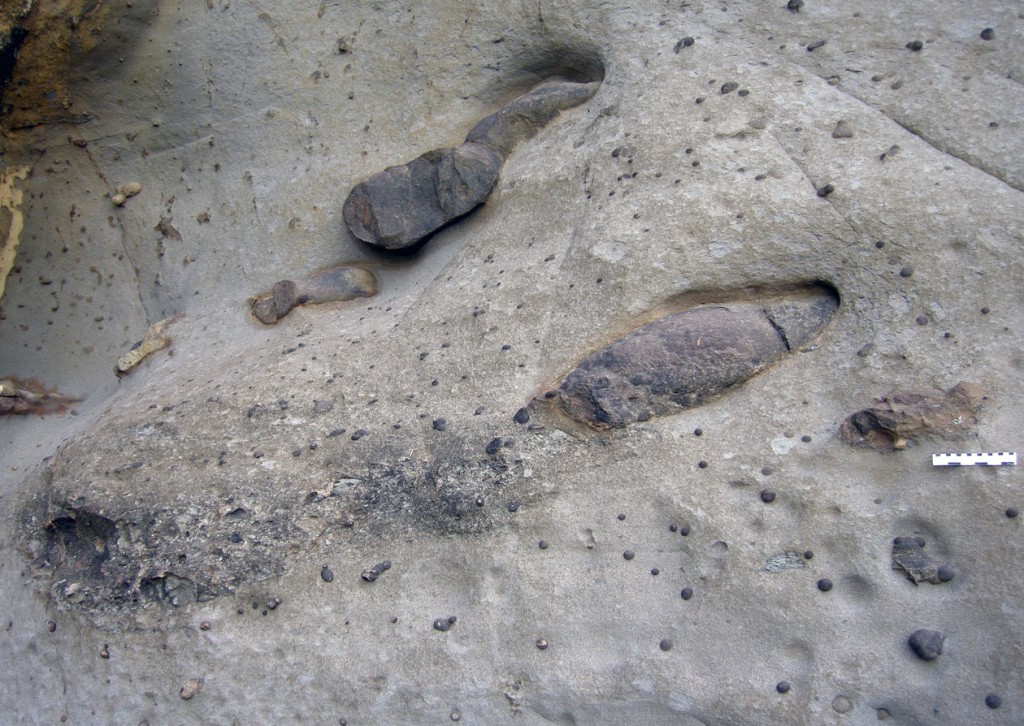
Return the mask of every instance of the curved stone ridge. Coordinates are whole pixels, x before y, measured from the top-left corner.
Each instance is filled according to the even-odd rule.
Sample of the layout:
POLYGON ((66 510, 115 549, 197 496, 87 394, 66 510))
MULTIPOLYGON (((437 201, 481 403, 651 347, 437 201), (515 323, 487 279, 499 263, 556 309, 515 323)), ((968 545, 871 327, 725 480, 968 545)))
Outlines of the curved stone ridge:
POLYGON ((337 266, 313 272, 298 281, 284 280, 277 282, 270 290, 259 295, 251 301, 251 313, 261 322, 268 325, 275 323, 298 305, 349 300, 360 297, 371 297, 378 292, 378 284, 375 274, 363 268, 346 266, 337 266))
POLYGON ((459 147, 432 150, 403 165, 389 167, 357 185, 350 193, 343 206, 343 217, 350 231, 359 239, 385 249, 403 249, 414 245, 443 226, 468 213, 484 201, 493 188, 504 159, 518 142, 532 137, 562 110, 581 104, 593 96, 600 84, 550 80, 543 83, 477 124, 459 147))
POLYGON ((599 429, 618 427, 702 404, 780 360, 784 355, 810 342, 834 316, 840 302, 832 290, 816 286, 805 293, 766 305, 747 302, 701 306, 665 317, 632 332, 584 360, 563 382, 555 393, 563 410, 571 417, 599 429))

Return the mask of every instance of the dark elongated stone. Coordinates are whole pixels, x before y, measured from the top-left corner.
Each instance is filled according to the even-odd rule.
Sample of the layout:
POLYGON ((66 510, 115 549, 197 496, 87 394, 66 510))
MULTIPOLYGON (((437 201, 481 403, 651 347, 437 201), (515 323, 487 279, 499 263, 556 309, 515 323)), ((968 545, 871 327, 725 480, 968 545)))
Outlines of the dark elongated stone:
POLYGON ((940 632, 926 629, 918 629, 908 637, 908 642, 909 646, 918 657, 924 660, 929 661, 935 660, 942 652, 944 640, 944 634, 940 632))
POLYGON ((352 190, 343 207, 343 217, 348 227, 357 238, 385 249, 400 249, 411 246, 438 229, 469 212, 485 200, 496 182, 502 161, 498 153, 484 144, 465 143, 457 147, 432 150, 404 165, 390 167, 359 184, 352 190))
POLYGON ((831 290, 817 287, 766 306, 750 303, 701 306, 660 319, 629 334, 584 360, 564 381, 556 393, 562 408, 571 417, 600 429, 611 428, 696 406, 738 385, 812 339, 827 324, 838 308, 838 299, 831 290))

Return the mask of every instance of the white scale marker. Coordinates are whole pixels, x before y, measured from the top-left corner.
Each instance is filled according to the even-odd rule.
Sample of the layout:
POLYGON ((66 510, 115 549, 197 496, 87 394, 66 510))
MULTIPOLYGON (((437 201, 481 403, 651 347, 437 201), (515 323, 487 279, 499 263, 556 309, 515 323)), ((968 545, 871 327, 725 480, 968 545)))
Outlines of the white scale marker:
POLYGON ((1017 462, 1017 454, 1013 452, 998 452, 996 453, 950 453, 932 454, 932 460, 933 466, 1015 466, 1017 462))

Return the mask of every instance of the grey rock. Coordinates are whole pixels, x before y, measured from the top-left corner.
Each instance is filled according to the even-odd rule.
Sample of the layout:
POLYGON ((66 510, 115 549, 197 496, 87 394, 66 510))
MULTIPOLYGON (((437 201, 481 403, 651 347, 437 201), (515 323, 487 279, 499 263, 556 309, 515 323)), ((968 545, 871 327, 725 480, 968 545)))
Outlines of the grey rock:
POLYGON ((752 303, 701 306, 663 318, 630 333, 584 360, 566 377, 556 393, 562 409, 571 417, 599 429, 616 427, 697 406, 739 384, 781 359, 793 348, 806 343, 815 332, 819 332, 837 310, 838 302, 831 292, 816 287, 800 296, 765 307, 752 303))
POLYGON ((297 281, 283 280, 276 283, 270 290, 259 295, 250 301, 250 308, 254 317, 266 325, 274 324, 298 305, 350 300, 356 298, 371 297, 378 292, 378 283, 374 274, 363 268, 348 266, 338 266, 310 273, 297 281))
POLYGON ((925 629, 918 629, 911 634, 908 639, 908 645, 919 658, 926 661, 931 661, 936 659, 941 655, 945 636, 942 632, 925 629))
POLYGON ((356 186, 345 201, 343 214, 346 225, 357 238, 373 245, 392 250, 410 247, 437 230, 469 212, 484 201, 496 182, 501 165, 501 156, 487 145, 473 143, 465 143, 457 147, 433 150, 404 165, 390 167, 356 186))
POLYGON ((924 537, 919 536, 894 538, 891 557, 893 569, 902 572, 916 585, 922 582, 937 584, 949 581, 955 573, 943 562, 925 554, 926 541, 924 537))

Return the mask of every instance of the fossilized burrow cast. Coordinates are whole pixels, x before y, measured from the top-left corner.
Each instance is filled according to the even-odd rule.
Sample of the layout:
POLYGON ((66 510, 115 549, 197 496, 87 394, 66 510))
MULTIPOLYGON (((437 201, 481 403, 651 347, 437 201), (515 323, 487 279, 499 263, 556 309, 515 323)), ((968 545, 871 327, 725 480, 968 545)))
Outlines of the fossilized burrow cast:
POLYGON ((357 185, 350 193, 344 204, 343 217, 350 231, 359 239, 381 248, 394 250, 410 247, 447 224, 470 212, 485 200, 495 184, 503 161, 517 143, 532 137, 561 111, 584 103, 596 93, 600 82, 579 83, 555 79, 546 81, 481 121, 471 130, 464 143, 456 147, 432 150, 405 164, 387 168, 357 185))
POLYGON ((743 302, 700 306, 665 317, 632 332, 584 360, 563 382, 554 394, 563 410, 571 417, 599 429, 616 427, 697 406, 737 385, 812 341, 835 315, 840 302, 833 289, 823 286, 812 286, 765 303, 743 302))
POLYGON ((298 280, 280 280, 269 290, 250 300, 252 314, 261 322, 268 325, 275 323, 298 305, 342 301, 363 297, 373 297, 378 291, 378 283, 375 275, 367 269, 343 265, 313 272, 298 280))

